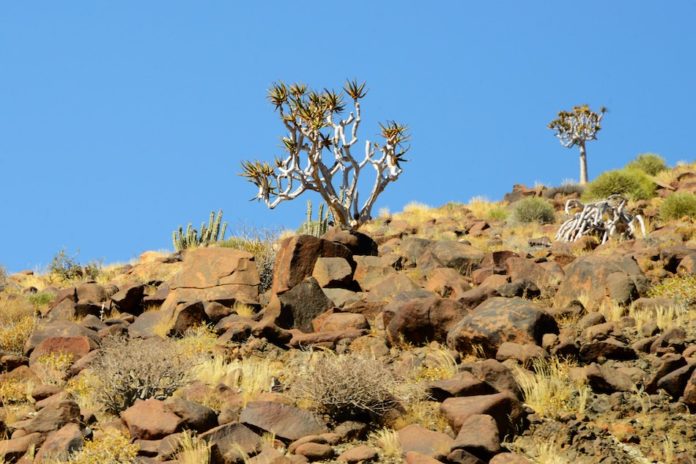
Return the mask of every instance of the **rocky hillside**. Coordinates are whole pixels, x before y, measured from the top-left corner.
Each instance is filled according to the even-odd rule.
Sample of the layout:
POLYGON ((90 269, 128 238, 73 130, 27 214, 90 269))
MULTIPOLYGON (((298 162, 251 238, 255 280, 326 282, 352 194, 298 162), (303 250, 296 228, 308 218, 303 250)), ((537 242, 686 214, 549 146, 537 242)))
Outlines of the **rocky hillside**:
POLYGON ((696 192, 696 171, 691 165, 658 179, 655 198, 630 202, 630 210, 641 212, 648 223, 649 237, 600 243, 589 236, 572 243, 554 242, 566 200, 580 196, 580 188, 516 187, 501 204, 480 200, 434 208, 413 204, 400 214, 384 214, 356 233, 332 229, 322 236, 294 235, 267 242, 240 239, 172 254, 147 252, 133 263, 61 275, 24 272, 8 276, 0 286, 0 462, 43 463, 331 463, 577 463, 696 463, 696 229, 693 218, 666 219, 660 214, 662 199, 675 192, 696 192), (540 198, 553 207, 549 220, 526 222, 517 205, 526 198, 540 198))

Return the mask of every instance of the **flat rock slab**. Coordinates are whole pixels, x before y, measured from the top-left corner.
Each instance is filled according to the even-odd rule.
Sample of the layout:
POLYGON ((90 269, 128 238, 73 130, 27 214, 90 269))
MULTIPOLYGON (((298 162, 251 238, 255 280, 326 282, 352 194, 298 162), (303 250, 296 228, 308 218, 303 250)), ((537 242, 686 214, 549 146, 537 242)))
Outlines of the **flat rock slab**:
POLYGON ((177 431, 182 421, 178 416, 169 410, 164 402, 154 399, 137 400, 134 405, 124 411, 121 416, 129 430, 131 437, 140 439, 151 440, 161 439, 177 431))
POLYGON ((397 431, 401 447, 404 453, 414 451, 436 459, 446 457, 450 451, 454 442, 449 436, 441 432, 434 432, 416 424, 412 424, 397 431))
POLYGON ((454 431, 459 432, 464 424, 471 416, 479 414, 486 414, 492 416, 495 420, 503 436, 511 430, 521 417, 523 413, 521 403, 511 394, 506 392, 491 395, 487 395, 453 398, 446 399, 440 406, 440 410, 445 416, 454 431))
POLYGON ((232 422, 212 429, 200 435, 200 438, 208 442, 211 446, 211 452, 212 462, 237 462, 236 459, 241 458, 240 450, 247 454, 253 454, 259 450, 261 443, 261 437, 244 425, 238 422, 232 422))
POLYGON ((291 406, 279 403, 263 401, 249 403, 242 411, 240 417, 240 422, 251 425, 272 433, 281 438, 289 440, 296 440, 308 435, 314 435, 328 432, 326 425, 313 413, 291 406))

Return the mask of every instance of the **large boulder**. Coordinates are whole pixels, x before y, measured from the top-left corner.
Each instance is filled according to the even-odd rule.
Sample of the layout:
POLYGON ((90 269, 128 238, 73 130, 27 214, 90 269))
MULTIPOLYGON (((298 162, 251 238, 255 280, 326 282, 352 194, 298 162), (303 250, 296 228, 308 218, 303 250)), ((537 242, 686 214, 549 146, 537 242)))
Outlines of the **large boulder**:
POLYGON ((248 404, 241 413, 239 422, 273 433, 280 438, 288 440, 296 440, 309 435, 314 435, 328 432, 327 428, 320 418, 310 412, 285 404, 265 401, 255 401, 248 404))
POLYGON ((445 342, 449 329, 465 315, 466 311, 461 304, 453 300, 440 298, 437 294, 421 290, 411 291, 397 295, 392 302, 385 307, 383 315, 388 338, 392 343, 404 340, 412 343, 421 344, 432 341, 445 342))
POLYGON ((247 252, 228 248, 198 248, 186 251, 182 268, 169 282, 169 292, 162 306, 163 311, 174 308, 180 303, 197 301, 206 302, 215 301, 230 306, 237 302, 245 304, 258 305, 260 279, 253 255, 247 252))
POLYGON ((334 227, 330 229, 321 237, 322 239, 340 243, 347 247, 354 256, 377 256, 378 252, 378 245, 372 238, 365 234, 354 230, 346 230, 334 227))
POLYGON ((647 290, 647 280, 634 258, 628 255, 588 255, 576 259, 565 268, 565 276, 561 282, 554 299, 554 306, 562 309, 581 297, 587 302, 587 311, 598 310, 604 302, 611 301, 621 304, 628 304, 632 301, 637 299, 647 290))
POLYGON ((426 270, 441 267, 445 267, 454 269, 462 275, 470 275, 472 271, 479 267, 485 256, 483 252, 466 243, 447 240, 436 241, 428 245, 420 256, 415 260, 419 269, 426 270))
POLYGON ((352 258, 352 254, 349 248, 340 243, 322 239, 308 235, 299 235, 286 238, 281 241, 274 265, 272 293, 281 294, 289 290, 301 282, 307 277, 312 275, 318 257, 343 257, 350 263, 352 270, 356 266, 352 258))
POLYGON ((309 332, 313 331, 312 322, 313 319, 327 310, 333 308, 333 303, 322 290, 315 278, 309 277, 288 291, 277 296, 266 309, 267 314, 274 312, 278 314, 275 321, 278 326, 284 328, 297 328, 305 332, 309 332))
POLYGON ((494 356, 504 342, 527 343, 541 344, 541 340, 544 334, 549 333, 558 334, 559 330, 555 320, 550 314, 543 310, 538 308, 528 301, 521 298, 509 298, 495 297, 487 300, 474 309, 453 326, 447 337, 448 346, 457 351, 469 353, 477 345, 481 347, 487 355, 494 356))
POLYGON ((130 407, 121 413, 121 417, 128 429, 132 438, 136 438, 150 440, 163 438, 177 431, 183 420, 171 411, 164 402, 154 399, 147 400, 137 400, 134 405, 130 407))

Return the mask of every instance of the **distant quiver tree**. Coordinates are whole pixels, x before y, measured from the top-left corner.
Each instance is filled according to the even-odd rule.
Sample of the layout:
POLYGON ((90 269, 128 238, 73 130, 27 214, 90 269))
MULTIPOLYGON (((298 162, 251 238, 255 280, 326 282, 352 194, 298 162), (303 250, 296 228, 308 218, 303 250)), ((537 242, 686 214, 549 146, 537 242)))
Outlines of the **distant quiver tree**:
POLYGON ((591 111, 587 104, 573 107, 572 111, 563 111, 559 112, 557 118, 550 122, 548 127, 556 132, 556 136, 564 147, 569 148, 577 146, 580 152, 580 184, 585 185, 588 181, 588 177, 586 153, 586 141, 596 140, 596 135, 601 129, 601 121, 604 115, 607 111, 605 107, 601 107, 598 113, 591 111))
POLYGON ((271 209, 284 201, 294 199, 307 191, 317 192, 328 207, 337 225, 346 228, 357 228, 371 218, 371 212, 376 200, 388 184, 396 180, 402 172, 401 164, 406 161, 403 157, 409 148, 403 145, 409 139, 406 126, 392 121, 380 125, 383 143, 365 142, 364 154, 360 156, 355 153, 361 119, 360 100, 366 96, 365 82, 348 81, 341 92, 329 90, 315 91, 302 84, 287 85, 281 82, 273 85, 267 96, 274 106, 287 130, 287 135, 281 138, 285 154, 276 158, 274 164, 258 161, 244 161, 242 174, 259 189, 254 199, 262 201, 271 209), (360 176, 367 167, 374 169, 375 178, 369 195, 360 203, 358 189, 360 176), (340 116, 345 110, 344 97, 352 100, 353 110, 344 119, 340 116))

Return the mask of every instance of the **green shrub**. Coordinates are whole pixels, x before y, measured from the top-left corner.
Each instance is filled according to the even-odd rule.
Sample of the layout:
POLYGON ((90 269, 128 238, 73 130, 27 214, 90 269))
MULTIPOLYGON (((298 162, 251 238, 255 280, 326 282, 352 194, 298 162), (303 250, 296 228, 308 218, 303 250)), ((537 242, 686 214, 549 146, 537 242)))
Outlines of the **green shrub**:
POLYGON ((65 281, 75 280, 84 278, 94 280, 98 276, 101 271, 101 263, 94 261, 88 263, 84 266, 77 262, 74 256, 69 256, 63 248, 53 258, 48 269, 50 274, 60 280, 65 281))
POLYGON ((654 176, 663 171, 667 170, 668 168, 664 159, 659 155, 651 153, 645 153, 639 155, 632 161, 626 165, 626 169, 636 169, 644 172, 649 175, 654 176))
POLYGON ((674 193, 665 198, 660 208, 660 218, 663 220, 679 219, 685 216, 692 218, 696 218, 696 195, 692 193, 683 192, 679 193, 674 193))
POLYGON ((517 222, 526 223, 536 222, 542 224, 554 222, 555 214, 553 206, 547 201, 541 198, 535 197, 528 197, 516 202, 513 206, 513 216, 517 222))
POLYGON ((620 194, 625 196, 632 200, 651 199, 655 194, 655 185, 653 181, 649 179, 643 171, 636 169, 623 169, 604 172, 588 185, 583 196, 586 200, 603 199, 615 194, 620 194))
POLYGON ((42 292, 44 291, 32 294, 27 297, 28 301, 36 307, 45 307, 49 305, 54 300, 56 295, 50 292, 42 292))

